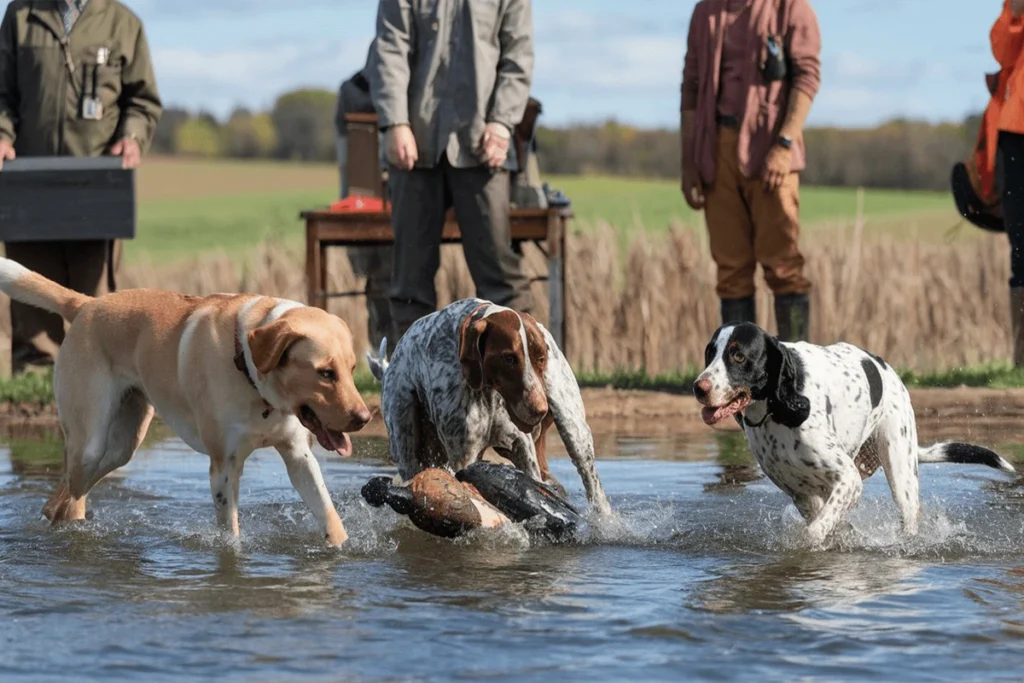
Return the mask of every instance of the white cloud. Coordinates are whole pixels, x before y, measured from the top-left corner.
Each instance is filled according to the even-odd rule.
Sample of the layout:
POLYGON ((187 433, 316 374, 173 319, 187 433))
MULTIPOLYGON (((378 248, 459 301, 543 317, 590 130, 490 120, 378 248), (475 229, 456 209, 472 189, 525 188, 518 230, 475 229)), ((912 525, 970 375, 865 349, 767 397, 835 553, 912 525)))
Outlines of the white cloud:
POLYGON ((574 90, 600 90, 606 94, 610 92, 631 92, 664 88, 678 88, 681 75, 683 48, 681 41, 666 37, 643 38, 638 36, 605 40, 600 45, 568 46, 553 44, 538 45, 535 87, 541 90, 551 88, 570 88, 574 90))
POLYGON ((153 52, 157 81, 166 105, 199 108, 224 116, 239 104, 252 108, 267 106, 281 93, 294 88, 307 86, 333 89, 363 65, 366 55, 366 42, 349 41, 344 44, 318 43, 311 44, 298 41, 288 41, 256 48, 250 47, 207 50, 192 48, 155 48, 153 52))
POLYGON ((219 86, 256 82, 265 84, 268 78, 274 80, 286 75, 290 68, 301 60, 303 46, 295 44, 288 44, 262 49, 234 49, 207 51, 185 48, 158 49, 154 51, 154 62, 159 66, 161 78, 196 80, 219 86))
POLYGON ((293 13, 298 11, 324 7, 336 7, 340 4, 355 4, 363 0, 292 0, 286 4, 276 0, 175 0, 171 3, 164 0, 128 0, 126 4, 137 13, 146 17, 164 18, 169 17, 195 19, 213 15, 230 16, 243 16, 249 14, 262 14, 286 11, 293 13))
MULTIPOLYGON (((212 0, 128 0, 145 20, 154 52, 158 80, 166 103, 227 113, 236 105, 264 107, 283 91, 302 86, 333 88, 364 64, 366 48, 373 34, 374 0, 212 0)), ((546 123, 616 119, 652 125, 671 124, 677 120, 679 89, 687 27, 694 0, 649 0, 632 4, 601 0, 534 0, 536 59, 534 92, 545 104, 546 123)), ((812 112, 812 122, 866 125, 903 113, 931 118, 957 117, 983 97, 979 62, 988 59, 985 49, 966 62, 961 52, 925 55, 907 42, 866 49, 860 35, 871 29, 871 22, 854 24, 849 9, 875 0, 845 0, 845 10, 821 3, 818 17, 835 27, 841 15, 845 31, 828 33, 823 56, 823 86, 812 112)), ((968 44, 986 44, 986 34, 968 44)), ((905 9, 907 3, 884 0, 905 9)))

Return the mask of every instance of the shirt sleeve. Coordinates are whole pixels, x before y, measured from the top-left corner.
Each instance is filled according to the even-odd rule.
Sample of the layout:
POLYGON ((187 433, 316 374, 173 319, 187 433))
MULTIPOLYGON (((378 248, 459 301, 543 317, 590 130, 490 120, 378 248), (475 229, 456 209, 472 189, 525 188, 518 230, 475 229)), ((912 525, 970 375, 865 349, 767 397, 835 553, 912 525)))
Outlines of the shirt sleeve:
POLYGON ((376 34, 367 67, 374 107, 382 130, 392 126, 409 123, 408 93, 411 75, 410 58, 415 31, 410 0, 381 0, 378 9, 376 34))
POLYGON ((812 98, 816 96, 821 84, 821 66, 820 61, 821 41, 819 25, 815 14, 807 0, 796 0, 793 5, 786 43, 789 50, 790 65, 792 70, 792 87, 805 93, 812 98))
POLYGON ((496 84, 486 121, 501 123, 511 131, 523 118, 529 97, 534 63, 534 51, 531 0, 511 0, 500 22, 499 37, 501 54, 498 65, 496 84))
POLYGON ((147 150, 150 144, 163 109, 157 86, 148 44, 143 27, 140 23, 135 43, 135 51, 131 58, 125 65, 122 74, 122 92, 121 96, 122 118, 121 133, 123 137, 135 137, 143 151, 147 150))
POLYGON ((1016 65, 1024 45, 1024 16, 1013 17, 1008 0, 1004 4, 1003 11, 991 29, 990 38, 993 56, 1002 68, 1012 68, 1016 65))
POLYGON ((697 35, 697 26, 706 21, 705 14, 702 10, 703 6, 703 2, 696 6, 691 16, 688 32, 686 52, 684 58, 683 73, 681 91, 681 111, 691 111, 696 109, 699 89, 698 62, 700 54, 700 47, 697 35))

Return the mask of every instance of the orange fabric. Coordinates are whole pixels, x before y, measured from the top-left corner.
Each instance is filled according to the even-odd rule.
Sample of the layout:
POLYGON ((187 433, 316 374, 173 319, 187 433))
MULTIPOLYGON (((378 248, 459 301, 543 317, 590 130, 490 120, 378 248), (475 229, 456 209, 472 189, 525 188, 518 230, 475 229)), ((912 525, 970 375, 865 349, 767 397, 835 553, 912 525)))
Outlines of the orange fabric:
POLYGON ((1002 116, 1005 106, 1006 90, 1011 70, 1004 69, 997 75, 997 84, 992 97, 984 112, 973 155, 974 167, 978 176, 980 187, 976 188, 982 200, 990 204, 998 200, 995 182, 995 167, 997 148, 998 132, 1001 128, 1002 116))
POLYGON ((384 212, 384 207, 383 202, 380 198, 351 195, 335 202, 330 207, 330 212, 384 212))
MULTIPOLYGON (((1024 134, 1024 16, 1014 17, 1011 12, 1009 0, 1005 0, 1002 13, 993 26, 990 35, 993 56, 1003 69, 1000 79, 1000 85, 993 100, 999 100, 997 129, 1017 133, 1024 134)), ((992 135, 989 144, 994 146, 996 136, 992 135)))

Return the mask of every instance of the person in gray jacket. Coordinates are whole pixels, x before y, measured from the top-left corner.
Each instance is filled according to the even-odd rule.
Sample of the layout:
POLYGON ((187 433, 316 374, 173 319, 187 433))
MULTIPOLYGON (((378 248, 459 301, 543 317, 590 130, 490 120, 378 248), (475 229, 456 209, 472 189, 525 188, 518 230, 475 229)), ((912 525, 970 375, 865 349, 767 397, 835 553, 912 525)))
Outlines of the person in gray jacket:
POLYGON ((440 244, 447 207, 452 206, 463 236, 463 250, 477 290, 477 296, 524 312, 532 309, 529 282, 522 271, 521 257, 511 245, 509 212, 510 190, 509 172, 517 167, 510 145, 513 129, 522 120, 529 96, 534 61, 531 1, 527 0, 476 1, 468 0, 437 0, 428 4, 413 0, 379 0, 376 37, 367 66, 373 101, 385 137, 395 239, 392 286, 389 290, 394 333, 388 344, 393 346, 414 321, 436 310, 434 278, 440 263, 440 244))

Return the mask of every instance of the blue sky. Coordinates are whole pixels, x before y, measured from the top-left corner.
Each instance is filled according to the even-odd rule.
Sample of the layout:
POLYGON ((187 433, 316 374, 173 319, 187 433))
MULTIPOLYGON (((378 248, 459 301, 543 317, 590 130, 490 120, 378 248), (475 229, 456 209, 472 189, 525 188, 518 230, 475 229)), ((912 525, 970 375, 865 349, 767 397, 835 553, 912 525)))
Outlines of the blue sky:
MULTIPOLYGON (((377 4, 376 0, 125 0, 144 20, 156 63, 158 81, 166 103, 206 109, 222 116, 238 105, 267 107, 278 93, 296 86, 335 87, 363 64, 372 34, 377 4)), ((862 127, 899 115, 930 120, 957 120, 986 104, 983 73, 994 68, 987 35, 1003 3, 996 0, 818 0, 814 1, 823 36, 823 86, 811 115, 811 123, 862 127)), ((679 84, 686 31, 694 0, 534 0, 534 17, 537 60, 533 93, 544 103, 544 122, 551 125, 613 118, 642 126, 675 125, 678 119, 679 84)))

